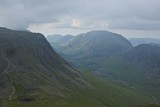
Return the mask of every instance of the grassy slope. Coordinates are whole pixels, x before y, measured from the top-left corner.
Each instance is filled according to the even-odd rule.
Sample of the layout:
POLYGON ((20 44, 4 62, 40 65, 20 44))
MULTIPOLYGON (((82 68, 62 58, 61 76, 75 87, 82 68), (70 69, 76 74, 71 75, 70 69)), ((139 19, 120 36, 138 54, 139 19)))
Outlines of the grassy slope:
POLYGON ((16 100, 13 101, 9 103, 9 106, 7 102, 7 107, 45 107, 43 106, 50 107, 129 107, 137 105, 140 105, 152 101, 152 98, 151 98, 144 93, 137 90, 129 89, 117 85, 98 77, 94 75, 89 72, 85 72, 84 74, 88 81, 91 85, 87 88, 80 90, 74 89, 70 90, 66 88, 63 92, 66 93, 64 97, 61 97, 53 95, 45 95, 48 96, 44 99, 36 100, 32 102, 24 103, 17 103, 16 100))
POLYGON ((156 77, 154 73, 151 76, 151 74, 152 73, 148 72, 148 69, 144 67, 143 69, 141 68, 139 68, 135 65, 134 64, 130 65, 131 62, 125 62, 124 60, 120 59, 119 60, 115 59, 112 59, 104 63, 104 68, 102 68, 102 71, 105 70, 105 72, 111 76, 110 79, 112 80, 116 80, 120 83, 122 83, 126 85, 127 86, 134 88, 140 89, 148 93, 148 94, 157 98, 157 100, 160 100, 160 96, 159 87, 158 83, 159 83, 158 79, 156 78, 152 78, 155 77, 156 77), (156 79, 158 80, 156 81, 155 81, 156 79))

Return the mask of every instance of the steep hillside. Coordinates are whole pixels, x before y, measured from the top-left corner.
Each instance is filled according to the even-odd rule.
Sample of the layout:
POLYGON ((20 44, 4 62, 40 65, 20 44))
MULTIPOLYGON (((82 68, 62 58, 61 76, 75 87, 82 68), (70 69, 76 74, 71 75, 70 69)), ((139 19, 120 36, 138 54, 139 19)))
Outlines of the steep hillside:
POLYGON ((126 107, 134 105, 139 105, 143 104, 147 102, 152 102, 152 99, 147 93, 136 90, 118 85, 115 84, 109 81, 104 80, 88 72, 82 74, 70 65, 58 55, 54 51, 46 40, 43 35, 36 33, 27 32, 23 31, 15 31, 4 28, 0 28, 0 107, 53 107, 90 107, 88 106, 97 107, 97 106, 104 107, 126 107))
POLYGON ((60 89, 63 89, 66 84, 70 87, 74 86, 75 87, 80 87, 81 79, 79 72, 72 67, 65 61, 54 52, 49 44, 46 40, 43 35, 39 34, 21 31, 14 31, 3 28, 1 28, 0 31, 0 65, 1 63, 0 70, 0 79, 1 89, 0 94, 1 94, 0 98, 5 100, 9 99, 10 100, 18 99, 20 101, 24 101, 28 99, 32 100, 36 100, 37 96, 41 97, 40 96, 40 93, 43 93, 52 94, 56 96, 63 97, 63 93, 60 92, 60 89), (46 87, 51 87, 49 88, 46 87))
POLYGON ((146 90, 152 93, 157 97, 160 98, 160 94, 158 90, 159 90, 160 86, 159 87, 160 81, 160 60, 160 56, 159 58, 160 52, 160 48, 158 45, 152 44, 144 44, 137 46, 131 50, 120 57, 116 58, 113 58, 105 62, 103 70, 104 68, 105 70, 106 76, 110 76, 110 78, 112 78, 123 81, 123 82, 131 87, 142 88, 140 89, 146 90))
POLYGON ((61 55, 62 56, 72 63, 76 65, 81 68, 89 69, 93 70, 99 75, 104 77, 108 77, 111 76, 111 78, 115 77, 125 82, 128 81, 130 85, 138 85, 142 87, 144 86, 149 88, 149 87, 153 86, 154 88, 158 88, 157 87, 160 82, 159 78, 160 62, 160 49, 159 45, 153 44, 142 44, 137 46, 133 48, 129 41, 128 41, 120 35, 105 31, 92 31, 90 32, 78 35, 70 40, 69 41, 69 42, 62 47, 56 47, 56 49, 61 55))
POLYGON ((140 66, 143 67, 147 67, 149 70, 149 68, 151 69, 160 68, 160 56, 159 58, 160 52, 160 46, 155 44, 143 44, 139 45, 134 48, 128 52, 125 56, 125 58, 140 66))
POLYGON ((111 80, 117 83, 125 85, 125 86, 138 89, 142 89, 143 91, 147 92, 155 99, 160 99, 159 85, 160 83, 160 77, 159 73, 160 69, 160 49, 159 45, 153 44, 142 44, 135 47, 132 47, 132 46, 129 41, 128 41, 120 35, 109 32, 103 31, 94 31, 90 32, 78 35, 70 40, 67 44, 60 48, 56 46, 56 51, 60 53, 62 57, 66 58, 66 59, 80 68, 88 69, 92 70, 98 75, 109 80, 111 80))

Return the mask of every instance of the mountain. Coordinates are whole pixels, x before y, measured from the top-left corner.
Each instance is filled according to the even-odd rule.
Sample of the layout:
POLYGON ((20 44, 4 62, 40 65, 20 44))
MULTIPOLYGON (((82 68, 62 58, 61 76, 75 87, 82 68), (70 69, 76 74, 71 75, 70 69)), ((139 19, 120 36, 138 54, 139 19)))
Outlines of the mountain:
MULTIPOLYGON (((94 71, 97 71, 101 66, 103 62, 103 60, 107 60, 108 58, 125 52, 132 48, 132 46, 128 40, 121 36, 121 35, 106 31, 91 31, 86 33, 80 34, 74 37, 67 42, 65 42, 65 44, 61 42, 55 46, 54 44, 53 47, 59 54, 72 63, 73 63, 80 68, 89 68, 94 71)), ((52 42, 50 42, 51 44, 52 46, 52 42)))
POLYGON ((148 67, 149 70, 149 68, 153 69, 156 68, 160 68, 160 56, 159 58, 160 52, 160 46, 155 44, 142 44, 140 45, 139 45, 135 47, 126 54, 128 55, 125 55, 125 58, 131 61, 136 64, 144 67, 148 67))
POLYGON ((160 44, 160 39, 150 38, 132 38, 128 40, 131 42, 133 46, 137 46, 141 44, 160 44))
MULTIPOLYGON (((38 96, 40 97, 40 93, 45 93, 49 94, 50 93, 56 96, 63 97, 63 94, 59 90, 64 88, 64 85, 68 85, 70 87, 74 86, 75 87, 80 87, 81 82, 82 83, 80 74, 76 69, 71 66, 64 60, 54 51, 52 49, 48 42, 46 40, 44 36, 40 34, 27 32, 23 31, 15 31, 3 28, 1 28, 0 31, 0 65, 1 63, 0 70, 0 74, 1 93, 0 91, 1 96, 0 98, 4 100, 10 99, 11 100, 18 99, 19 101, 36 100, 37 95, 38 96), (46 87, 51 87, 49 88, 46 87)), ((46 96, 41 96, 42 98, 46 96)))
POLYGON ((53 34, 55 35, 51 35, 47 36, 47 40, 50 42, 54 42, 52 43, 57 42, 58 42, 64 37, 62 35, 58 34, 53 34))
POLYGON ((104 63, 102 70, 102 72, 105 76, 105 77, 109 78, 114 81, 116 80, 117 81, 122 84, 124 84, 130 87, 143 90, 147 92, 151 95, 156 99, 155 101, 156 103, 159 98, 160 100, 160 95, 159 91, 160 85, 160 71, 160 49, 159 45, 153 44, 142 44, 135 47, 131 50, 127 52, 119 57, 115 57, 110 59, 104 63))
POLYGON ((126 107, 134 105, 139 105, 143 104, 147 102, 152 102, 152 98, 144 92, 139 91, 141 90, 136 90, 119 85, 116 84, 98 77, 88 72, 81 73, 62 58, 55 52, 42 34, 23 31, 16 31, 4 28, 0 28, 0 107, 45 107, 43 106, 51 107, 90 107, 88 106, 97 107, 97 106, 104 107, 126 107))
MULTIPOLYGON (((55 49, 59 54, 71 63, 74 64, 80 68, 87 69, 91 70, 93 72, 97 75, 105 79, 110 80, 119 84, 128 87, 135 89, 139 89, 142 90, 152 96, 157 101, 160 97, 159 89, 160 89, 159 85, 160 83, 160 73, 159 75, 160 67, 160 49, 159 45, 155 44, 142 44, 135 47, 133 47, 129 41, 123 37, 121 35, 105 31, 93 31, 86 33, 75 36, 75 37, 68 41, 68 43, 60 47, 57 47, 55 49)), ((62 44, 60 42, 59 46, 62 44)))
POLYGON ((74 37, 75 36, 69 35, 63 35, 65 36, 58 34, 54 34, 56 35, 50 35, 46 37, 48 38, 46 38, 49 42, 53 44, 62 43, 64 44, 65 43, 74 37))
MULTIPOLYGON (((59 49, 62 47, 63 50, 63 47, 68 41, 74 37, 75 36, 69 35, 63 35, 65 36, 58 34, 53 34, 55 35, 50 35, 45 38, 48 40, 52 47, 54 47, 54 49, 59 49)), ((57 51, 58 51, 59 50, 57 50, 57 51)))

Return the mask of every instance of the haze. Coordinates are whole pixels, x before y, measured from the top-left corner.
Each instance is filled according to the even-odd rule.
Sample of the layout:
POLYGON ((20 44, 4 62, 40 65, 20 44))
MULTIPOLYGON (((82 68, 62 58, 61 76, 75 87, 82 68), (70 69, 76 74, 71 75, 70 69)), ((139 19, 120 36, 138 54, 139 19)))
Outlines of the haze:
POLYGON ((149 37, 160 38, 160 0, 40 0, 0 0, 0 26, 9 28, 17 30, 29 30, 34 32, 38 32, 42 33, 47 36, 53 34, 70 34, 74 35, 92 30, 105 30, 114 32, 119 33, 127 37, 149 37))

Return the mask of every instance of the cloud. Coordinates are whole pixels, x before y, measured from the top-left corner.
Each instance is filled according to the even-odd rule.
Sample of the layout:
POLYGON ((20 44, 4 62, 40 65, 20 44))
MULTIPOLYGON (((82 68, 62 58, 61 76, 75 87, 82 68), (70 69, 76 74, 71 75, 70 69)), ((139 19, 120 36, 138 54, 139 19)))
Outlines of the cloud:
POLYGON ((63 10, 68 7, 63 4, 57 6, 57 2, 55 0, 54 2, 51 0, 40 0, 42 1, 36 0, 16 0, 0 0, 0 25, 3 26, 8 27, 14 29, 26 29, 29 25, 30 24, 35 23, 39 23, 50 22, 57 21, 60 19, 58 18, 60 15, 67 14, 68 12, 63 10))
POLYGON ((0 26, 2 26, 14 29, 29 29, 33 30, 33 28, 38 27, 40 29, 44 28, 53 29, 70 29, 69 31, 77 29, 87 29, 85 30, 99 29, 123 30, 160 30, 160 0, 0 0, 0 26))

